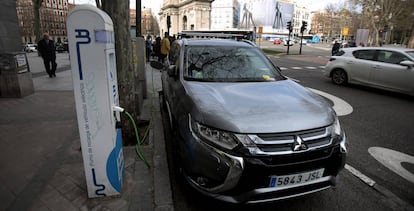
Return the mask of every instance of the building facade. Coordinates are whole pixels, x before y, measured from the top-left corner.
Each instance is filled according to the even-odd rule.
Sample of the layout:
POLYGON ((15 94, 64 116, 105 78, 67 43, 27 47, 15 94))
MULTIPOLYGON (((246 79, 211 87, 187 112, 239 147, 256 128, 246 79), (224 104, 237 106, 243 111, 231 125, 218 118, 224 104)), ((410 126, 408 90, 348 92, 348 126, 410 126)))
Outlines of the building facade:
POLYGON ((287 22, 290 21, 294 24, 293 34, 300 35, 300 29, 302 25, 302 21, 306 21, 308 25, 307 30, 303 33, 308 35, 311 25, 311 11, 305 6, 297 4, 294 0, 194 0, 190 1, 186 0, 164 0, 159 13, 160 17, 160 30, 161 34, 168 31, 171 36, 185 30, 215 30, 235 28, 253 30, 261 26, 263 27, 263 33, 276 34, 288 34, 287 26, 287 22), (171 27, 167 29, 167 17, 169 17, 171 27))
POLYGON ((175 35, 184 30, 207 30, 211 29, 211 3, 215 0, 190 0, 192 1, 184 0, 164 0, 162 7, 159 14, 160 22, 160 32, 162 35, 166 32, 169 32, 170 36, 175 35), (171 20, 170 21, 170 28, 167 27, 167 19, 171 20))
MULTIPOLYGON (((68 12, 73 5, 69 5, 68 0, 43 0, 42 4, 40 8, 40 29, 41 33, 48 32, 51 38, 57 42, 63 42, 67 40, 66 21, 67 16, 68 12)), ((22 43, 36 43, 36 38, 34 30, 34 9, 32 0, 17 0, 16 4, 16 8, 19 22, 19 26, 21 34, 22 39, 22 43)))
POLYGON ((212 2, 211 17, 211 29, 219 30, 222 29, 232 29, 237 28, 239 27, 240 13, 240 3, 236 0, 216 0, 212 2))
POLYGON ((292 22, 294 26, 293 29, 293 34, 297 36, 300 36, 301 34, 301 28, 304 20, 307 24, 306 30, 304 30, 303 35, 305 35, 310 34, 308 33, 313 31, 311 29, 312 25, 311 12, 306 6, 298 4, 295 4, 293 20, 292 22))
MULTIPOLYGON (((145 37, 149 35, 154 38, 154 37, 159 36, 160 32, 159 33, 159 28, 157 20, 151 8, 143 8, 141 11, 141 35, 145 37)), ((136 26, 136 10, 134 9, 130 9, 130 17, 131 35, 132 37, 136 37, 136 30, 135 32, 136 26)))

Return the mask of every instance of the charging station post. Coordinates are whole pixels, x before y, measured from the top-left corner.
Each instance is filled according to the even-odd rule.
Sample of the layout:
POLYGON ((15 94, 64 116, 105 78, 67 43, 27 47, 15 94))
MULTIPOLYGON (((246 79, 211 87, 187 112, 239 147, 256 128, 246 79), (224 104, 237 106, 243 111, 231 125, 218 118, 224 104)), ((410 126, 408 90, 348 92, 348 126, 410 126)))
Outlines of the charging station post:
POLYGON ((121 128, 117 128, 117 122, 120 122, 120 112, 117 79, 115 45, 113 23, 110 17, 103 11, 91 5, 78 5, 69 14, 67 20, 67 26, 75 100, 78 123, 88 195, 90 198, 117 195, 121 194, 124 175, 124 160, 122 148, 122 137, 121 128))

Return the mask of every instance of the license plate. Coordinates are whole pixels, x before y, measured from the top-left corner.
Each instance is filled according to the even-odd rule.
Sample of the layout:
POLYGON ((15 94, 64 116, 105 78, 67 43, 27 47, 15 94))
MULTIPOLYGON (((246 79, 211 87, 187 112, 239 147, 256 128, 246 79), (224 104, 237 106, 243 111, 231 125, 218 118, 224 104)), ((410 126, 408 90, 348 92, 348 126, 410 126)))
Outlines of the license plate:
POLYGON ((280 187, 289 186, 297 184, 301 184, 309 182, 317 179, 322 177, 323 176, 324 168, 316 170, 307 172, 305 172, 296 174, 286 175, 282 175, 280 176, 274 175, 270 177, 270 182, 269 187, 280 187))

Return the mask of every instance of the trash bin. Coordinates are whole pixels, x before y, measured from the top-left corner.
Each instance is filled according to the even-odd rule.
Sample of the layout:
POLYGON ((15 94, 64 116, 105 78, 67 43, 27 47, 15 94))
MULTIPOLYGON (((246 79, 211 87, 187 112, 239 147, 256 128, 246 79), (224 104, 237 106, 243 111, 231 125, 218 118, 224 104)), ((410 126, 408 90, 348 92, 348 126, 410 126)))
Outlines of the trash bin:
POLYGON ((33 94, 34 93, 34 89, 32 77, 27 59, 26 52, 16 52, 14 53, 0 53, 0 97, 5 97, 18 98, 33 94))

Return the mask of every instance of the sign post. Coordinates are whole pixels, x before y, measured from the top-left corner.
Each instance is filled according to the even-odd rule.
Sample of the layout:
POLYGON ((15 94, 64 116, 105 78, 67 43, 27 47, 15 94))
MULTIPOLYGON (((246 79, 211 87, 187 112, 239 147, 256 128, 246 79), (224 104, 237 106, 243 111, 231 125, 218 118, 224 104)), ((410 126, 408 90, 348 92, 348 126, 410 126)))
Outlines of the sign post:
POLYGON ((68 15, 67 23, 68 39, 70 52, 72 75, 78 123, 88 194, 89 198, 117 195, 121 193, 124 174, 124 161, 122 147, 122 142, 121 129, 117 128, 117 124, 120 120, 120 111, 115 107, 119 106, 114 38, 113 23, 111 19, 105 12, 91 5, 81 5, 75 7, 68 15))

